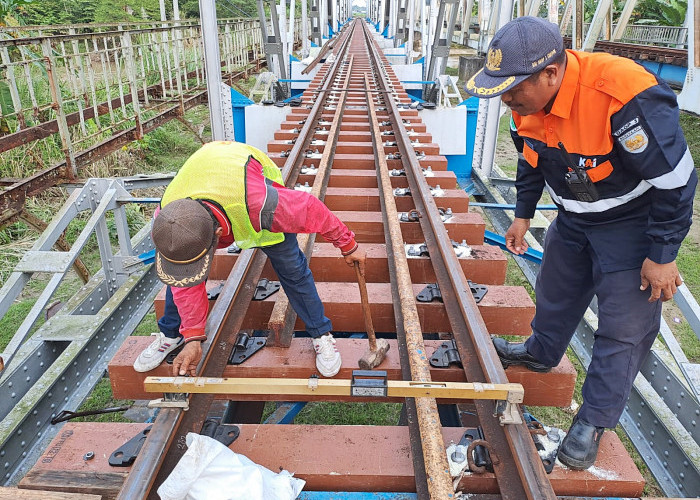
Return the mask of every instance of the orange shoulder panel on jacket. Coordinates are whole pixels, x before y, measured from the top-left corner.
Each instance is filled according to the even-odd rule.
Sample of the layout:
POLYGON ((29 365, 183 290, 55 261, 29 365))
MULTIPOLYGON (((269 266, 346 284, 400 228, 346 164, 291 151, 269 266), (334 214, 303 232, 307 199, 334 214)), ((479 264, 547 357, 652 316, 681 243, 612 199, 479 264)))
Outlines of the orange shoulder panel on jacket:
POLYGON ((655 76, 635 62, 629 59, 604 53, 594 53, 576 52, 575 54, 580 64, 580 79, 581 85, 594 89, 609 95, 624 105, 640 93, 658 83, 655 76))

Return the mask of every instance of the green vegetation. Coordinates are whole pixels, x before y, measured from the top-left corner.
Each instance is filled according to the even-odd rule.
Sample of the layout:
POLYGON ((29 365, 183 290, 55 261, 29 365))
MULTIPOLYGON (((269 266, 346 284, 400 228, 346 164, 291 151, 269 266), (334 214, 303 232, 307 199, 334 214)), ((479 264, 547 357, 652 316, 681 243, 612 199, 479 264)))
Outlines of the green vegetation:
MULTIPOLYGON (((77 411, 81 411, 98 410, 107 408, 132 405, 133 401, 129 400, 116 400, 112 398, 112 392, 109 380, 108 378, 103 378, 98 383, 88 399, 85 402, 77 411)), ((72 420, 78 422, 84 421, 99 422, 132 422, 124 418, 120 411, 115 413, 108 413, 99 415, 80 417, 72 420)))
POLYGON ((295 424, 353 425, 397 425, 402 405, 394 403, 308 403, 295 419, 295 424))
MULTIPOLYGON (((7 15, 12 15, 25 25, 53 25, 87 23, 100 23, 131 22, 160 20, 159 0, 0 0, 0 21, 7 15)), ((228 0, 216 3, 218 18, 257 17, 255 0, 228 0)), ((180 19, 199 18, 199 0, 184 0, 179 3, 180 19)), ((172 2, 168 1, 165 5, 168 19, 173 19, 172 2)))

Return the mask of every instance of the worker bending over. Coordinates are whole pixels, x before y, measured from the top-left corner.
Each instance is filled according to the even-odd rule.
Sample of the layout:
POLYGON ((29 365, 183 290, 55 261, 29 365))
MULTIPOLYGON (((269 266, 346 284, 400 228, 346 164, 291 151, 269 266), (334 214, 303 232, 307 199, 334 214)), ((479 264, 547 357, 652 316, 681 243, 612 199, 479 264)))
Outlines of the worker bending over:
POLYGON ((298 246, 296 234, 317 232, 339 249, 348 265, 354 266, 356 261, 364 273, 365 251, 359 248, 352 232, 320 201, 308 193, 285 188, 280 170, 269 157, 256 148, 240 143, 227 141, 207 143, 188 159, 166 189, 153 222, 152 237, 156 250, 155 265, 158 276, 167 286, 164 314, 158 322, 160 330, 152 344, 141 353, 134 364, 135 371, 144 372, 158 367, 169 353, 184 343, 184 347, 173 362, 173 375, 194 375, 202 355, 201 342, 206 340, 205 326, 208 309, 208 302, 205 284, 213 260, 215 249, 227 247, 235 242, 242 250, 258 246, 268 257, 294 310, 305 324, 316 352, 316 365, 322 376, 331 377, 338 373, 342 362, 331 332, 331 322, 326 316, 305 256, 298 246))
POLYGON ((560 210, 547 231, 542 262, 536 284, 536 313, 531 325, 533 333, 524 343, 510 343, 496 337, 493 342, 504 367, 521 364, 535 371, 548 371, 560 362, 575 330, 595 294, 598 300, 598 323, 590 365, 582 390, 583 403, 561 445, 557 458, 573 469, 585 469, 594 464, 603 430, 617 425, 636 376, 659 331, 661 302, 671 299, 681 281, 675 261, 681 243, 690 228, 697 174, 679 123, 679 111, 674 93, 665 83, 631 60, 605 54, 565 50, 558 26, 536 17, 521 17, 508 23, 496 33, 489 47, 484 68, 468 81, 465 89, 474 96, 488 98, 499 96, 512 110, 511 133, 519 154, 516 180, 517 198, 514 220, 505 237, 508 250, 521 255, 529 248, 524 238, 544 187, 560 210))

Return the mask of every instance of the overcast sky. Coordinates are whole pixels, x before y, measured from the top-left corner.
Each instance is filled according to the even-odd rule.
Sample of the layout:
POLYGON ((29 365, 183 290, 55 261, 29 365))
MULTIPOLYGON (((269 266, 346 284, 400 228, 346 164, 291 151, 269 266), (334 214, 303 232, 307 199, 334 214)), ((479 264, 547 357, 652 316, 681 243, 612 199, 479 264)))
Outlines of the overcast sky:
POLYGON ((353 0, 352 3, 353 6, 356 6, 362 8, 366 8, 367 3, 366 0, 353 0))

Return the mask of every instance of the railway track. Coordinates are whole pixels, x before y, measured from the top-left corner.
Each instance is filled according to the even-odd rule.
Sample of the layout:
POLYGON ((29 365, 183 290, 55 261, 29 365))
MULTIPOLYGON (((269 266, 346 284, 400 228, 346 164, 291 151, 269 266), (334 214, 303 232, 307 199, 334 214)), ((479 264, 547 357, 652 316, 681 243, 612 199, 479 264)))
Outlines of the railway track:
MULTIPOLYGON (((688 58, 688 49, 657 46, 597 40, 593 51, 600 51, 636 60, 661 62, 681 66, 687 66, 688 58)), ((571 49, 571 37, 564 37, 565 46, 571 49)))
MULTIPOLYGON (((576 373, 567 361, 546 375, 510 367, 507 377, 491 344, 490 334, 527 334, 534 307, 524 288, 504 286, 506 261, 500 250, 483 245, 484 223, 478 215, 468 213, 468 199, 421 120, 365 23, 358 19, 342 29, 327 58, 302 96, 301 106, 292 109, 268 146, 268 154, 281 168, 287 186, 312 190, 352 229, 368 254, 366 278, 375 329, 389 337, 392 348, 382 366, 390 379, 430 385, 434 382, 467 382, 479 384, 523 383, 527 404, 567 406, 570 402, 576 373), (436 369, 429 365, 430 354, 447 338, 454 340, 463 368, 436 369), (442 301, 420 302, 415 298, 429 284, 438 284, 442 301), (467 278, 490 287, 478 305, 467 278)), ((571 471, 548 477, 527 426, 517 405, 499 405, 483 398, 470 401, 455 427, 442 427, 446 412, 465 401, 450 400, 441 407, 434 398, 323 396, 308 392, 297 397, 286 394, 238 394, 223 420, 240 426, 240 436, 231 448, 272 469, 285 467, 307 480, 307 489, 326 491, 416 491, 419 499, 454 499, 456 492, 499 493, 501 499, 555 499, 557 494, 611 494, 628 497, 639 493, 639 481, 622 478, 615 483, 571 471), (260 424, 264 401, 392 401, 404 403, 403 426, 285 426, 260 424), (458 441, 467 427, 481 427, 490 456, 494 472, 474 469, 453 482, 445 450, 450 440, 458 441)), ((261 250, 247 250, 235 255, 219 250, 216 255, 208 286, 212 289, 222 285, 208 317, 204 355, 197 373, 202 377, 308 379, 314 372, 311 342, 292 333, 303 328, 281 293, 259 301, 252 300, 259 278, 274 278, 261 250), (238 331, 268 329, 270 345, 240 366, 227 365, 238 331)), ((197 393, 189 395, 189 410, 161 409, 128 475, 116 477, 118 499, 157 498, 156 490, 185 452, 187 432, 198 433, 219 399, 233 399, 227 394, 197 393)), ((300 248, 306 253, 334 331, 357 332, 364 328, 354 271, 345 265, 336 249, 314 236, 299 235, 300 248)), ((115 398, 147 399, 142 374, 136 374, 130 365, 149 339, 132 337, 110 363, 109 371, 115 398)), ((367 341, 338 336, 338 348, 344 359, 338 379, 349 379, 367 341)), ((55 475, 36 469, 23 480, 24 486, 36 489, 55 483, 55 475)), ((621 444, 606 432, 607 454, 619 463, 621 444)), ((170 368, 164 365, 146 375, 167 376, 170 368)), ((156 301, 157 315, 163 306, 162 294, 156 301)))
MULTIPOLYGON (((490 343, 490 337, 476 305, 433 196, 418 155, 430 157, 435 145, 427 143, 413 143, 408 131, 415 118, 404 118, 401 111, 410 101, 377 48, 365 23, 356 20, 345 29, 333 52, 334 63, 323 69, 323 83, 306 92, 304 100, 310 110, 299 113, 303 118, 294 138, 282 140, 282 144, 293 142, 293 148, 282 150, 277 157, 285 158, 283 173, 288 186, 294 185, 309 159, 320 154, 314 179, 303 184, 313 186, 314 194, 321 199, 325 197, 333 163, 339 169, 353 166, 348 156, 356 156, 338 147, 338 138, 342 124, 364 122, 372 142, 356 143, 352 149, 364 156, 373 152, 385 236, 398 338, 403 366, 408 365, 404 375, 415 381, 431 382, 430 372, 413 290, 390 174, 390 170, 402 170, 408 182, 408 193, 417 212, 438 282, 445 298, 446 309, 458 349, 471 382, 508 383, 507 378, 490 343)), ((494 466, 497 481, 503 498, 555 498, 532 439, 525 425, 509 424, 502 427, 494 414, 494 402, 478 402, 476 409, 493 454, 501 459, 494 466)), ((199 432, 214 395, 197 394, 192 396, 189 412, 171 409, 161 412, 119 498, 154 497, 155 489, 184 453, 183 442, 187 432, 199 432), (164 457, 160 467, 144 467, 145 463, 157 463, 156 457, 164 457)), ((209 331, 217 330, 210 338, 206 356, 199 371, 204 377, 222 376, 227 358, 218 349, 224 339, 229 346, 232 333, 241 329, 243 314, 238 313, 252 297, 252 285, 261 271, 265 258, 260 250, 241 254, 210 317, 209 331), (230 307, 223 309, 230 296, 230 307)), ((408 421, 418 423, 410 426, 415 469, 424 469, 427 485, 418 485, 432 498, 448 498, 454 491, 445 454, 436 400, 429 398, 417 398, 408 404, 408 421)), ((278 301, 272 316, 278 317, 277 342, 289 339, 294 322, 282 318, 291 315, 289 305, 278 301)), ((301 248, 312 258, 313 239, 300 234, 301 248)))

